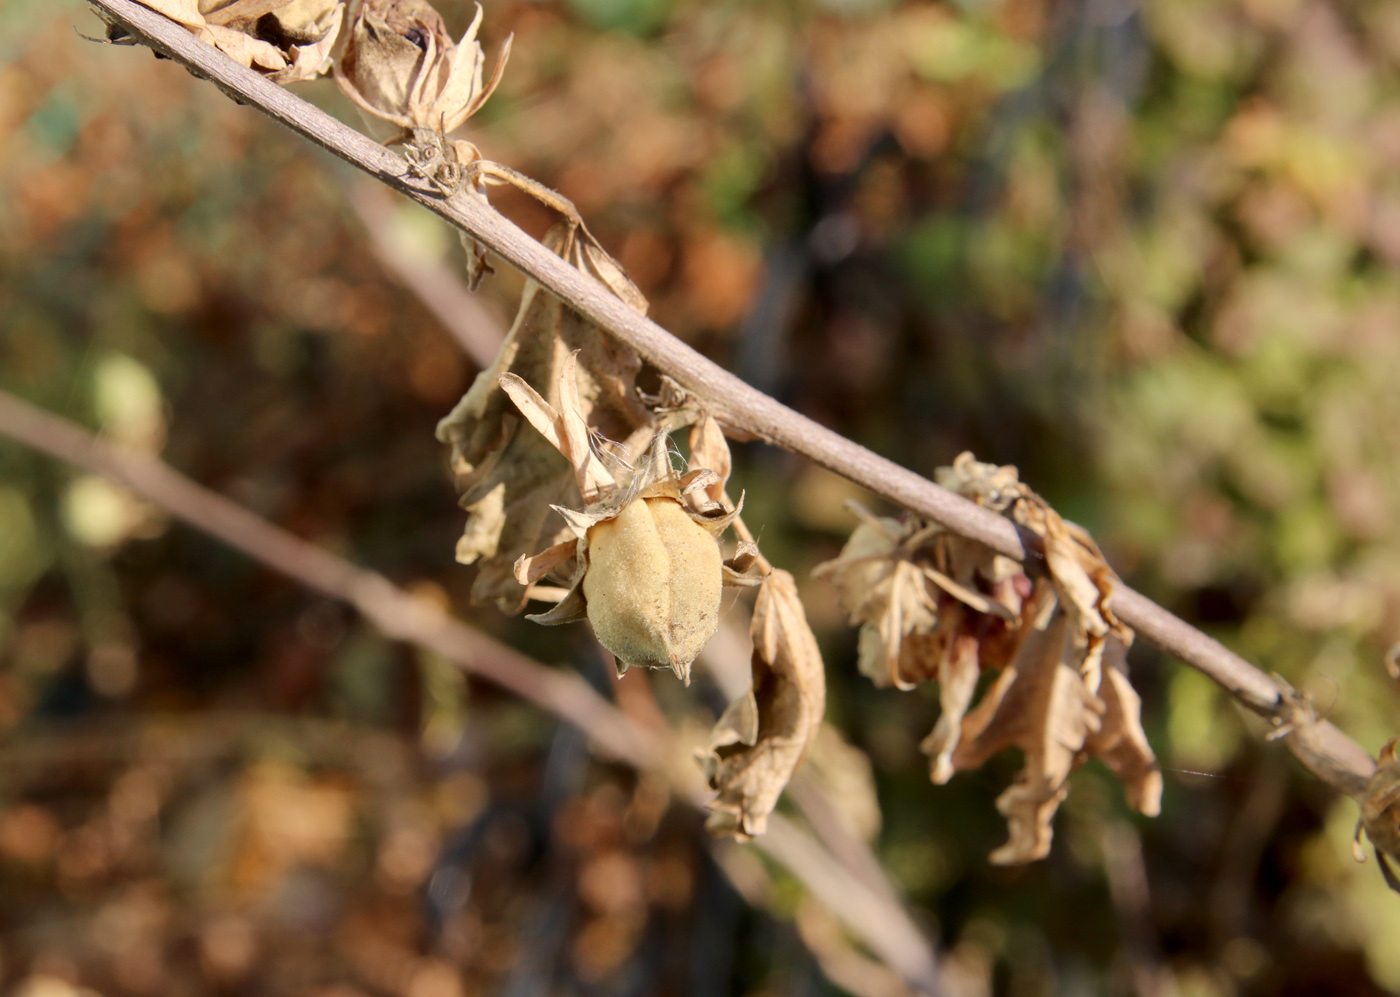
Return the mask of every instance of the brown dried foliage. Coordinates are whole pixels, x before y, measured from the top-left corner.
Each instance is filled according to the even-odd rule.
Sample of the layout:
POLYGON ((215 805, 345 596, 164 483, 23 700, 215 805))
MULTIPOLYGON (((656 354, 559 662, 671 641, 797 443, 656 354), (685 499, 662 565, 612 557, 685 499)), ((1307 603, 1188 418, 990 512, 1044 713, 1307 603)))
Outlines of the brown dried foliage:
MULTIPOLYGON (((330 54, 338 39, 345 13, 345 0, 137 0, 145 6, 185 26, 202 41, 216 47, 242 65, 257 70, 281 85, 312 79, 330 70, 330 54)), ((110 41, 126 41, 121 30, 114 27, 107 32, 110 41)))
POLYGON ((1134 634, 1112 614, 1111 599, 1117 581, 1087 532, 1063 520, 1019 479, 1015 468, 979 463, 966 453, 936 474, 940 484, 1014 520, 1042 538, 1049 577, 1032 581, 1017 563, 971 541, 908 515, 895 521, 857 510, 862 520, 839 558, 816 569, 831 579, 852 622, 860 625, 860 669, 878 684, 907 689, 923 681, 938 681, 942 714, 922 747, 931 758, 932 781, 944 784, 956 772, 977 768, 1003 748, 1021 748, 1025 766, 997 803, 1009 823, 1011 840, 991 854, 992 862, 1009 865, 1041 858, 1049 851, 1053 815, 1067 793, 1069 772, 1090 757, 1100 757, 1125 784, 1131 804, 1143 813, 1157 813, 1162 781, 1139 720, 1140 702, 1127 679, 1126 652, 1134 634), (976 708, 969 711, 982 671, 1001 673, 976 708))
MULTIPOLYGON (((514 578, 516 559, 564 540, 570 534, 561 520, 550 515, 551 505, 576 506, 581 500, 569 460, 542 435, 525 425, 498 380, 503 374, 515 375, 557 409, 562 406, 558 375, 568 357, 577 353, 577 412, 590 433, 621 442, 634 453, 644 450, 654 431, 652 417, 636 395, 635 380, 642 363, 636 354, 531 281, 527 284, 513 325, 492 367, 480 373, 467 394, 437 428, 438 439, 451 447, 451 461, 469 518, 456 555, 461 564, 480 564, 471 597, 478 603, 493 601, 506 613, 520 612, 526 601, 526 586, 514 578)), ((598 277, 624 301, 645 312, 645 300, 612 260, 595 246, 580 241, 566 225, 547 235, 546 244, 579 268, 598 277)))
POLYGON ((1360 845, 1360 838, 1363 831, 1372 844, 1382 874, 1387 884, 1393 891, 1400 893, 1400 881, 1390 863, 1391 859, 1400 864, 1400 762, 1396 750, 1399 739, 1390 739, 1379 753, 1376 769, 1360 802, 1361 810, 1355 833, 1354 854, 1358 861, 1365 861, 1360 845))
MULTIPOLYGON (((740 524, 741 542, 726 560, 719 541, 743 508, 726 493, 733 462, 722 429, 682 388, 667 379, 659 396, 642 398, 634 389, 639 360, 532 286, 499 358, 438 429, 467 488, 464 503, 473 513, 458 549, 459 560, 483 562, 474 593, 514 611, 528 598, 555 601, 553 608, 528 618, 547 625, 588 619, 598 640, 614 655, 620 676, 632 667, 668 669, 688 685, 692 662, 717 628, 723 586, 757 587, 751 689, 727 708, 698 759, 718 797, 708 827, 743 839, 763 832, 768 815, 818 733, 825 699, 823 665, 791 576, 770 566, 740 524), (669 433, 689 426, 690 468, 676 472, 669 433), (543 546, 550 509, 564 525, 543 546), (506 401, 530 424, 523 427, 506 401)), ((582 248, 573 259, 606 279, 610 259, 582 248)))
POLYGON ((783 789, 806 756, 819 729, 825 706, 825 682, 821 656, 790 573, 774 568, 761 583, 750 629, 753 640, 752 685, 748 693, 731 703, 710 734, 708 746, 698 755, 711 787, 719 793, 706 826, 714 833, 732 835, 742 840, 765 832, 767 818, 783 789))

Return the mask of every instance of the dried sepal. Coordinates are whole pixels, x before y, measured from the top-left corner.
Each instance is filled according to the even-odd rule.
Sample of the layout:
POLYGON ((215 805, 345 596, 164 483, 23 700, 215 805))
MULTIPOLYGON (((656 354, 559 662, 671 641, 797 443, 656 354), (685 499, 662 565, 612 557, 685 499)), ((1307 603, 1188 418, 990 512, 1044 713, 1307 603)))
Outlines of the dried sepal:
MULTIPOLYGON (((315 78, 330 69, 330 54, 339 36, 345 13, 345 0, 137 0, 146 6, 185 26, 202 41, 217 48, 242 65, 265 73, 276 83, 286 84, 315 78)), ((109 27, 109 40, 121 40, 119 28, 115 36, 109 27)))
POLYGON ((760 585, 750 629, 754 644, 751 689, 730 705, 711 733, 707 748, 697 754, 710 785, 719 794, 706 825, 713 834, 731 834, 742 841, 765 832, 767 819, 785 786, 805 757, 820 726, 825 700, 825 679, 819 648, 808 624, 791 574, 774 568, 760 585))
POLYGON ((838 558, 817 569, 830 577, 852 622, 861 625, 860 668, 878 684, 907 688, 926 680, 938 680, 942 715, 921 747, 930 757, 930 778, 942 784, 958 771, 979 767, 992 754, 1013 745, 1025 752, 1025 767, 997 803, 1011 825, 1010 841, 991 856, 999 864, 1042 858, 1049 846, 1053 814, 1067 792, 1067 775, 1088 757, 1101 757, 1124 783, 1131 804, 1146 815, 1158 812, 1162 779, 1140 723, 1140 701, 1127 679, 1125 652, 1134 635, 1112 612, 1111 601, 1117 581, 1088 533, 1063 519, 1020 480, 1015 468, 982 463, 965 453, 936 474, 940 484, 1041 536, 1049 575, 1033 585, 1021 566, 984 546, 911 516, 888 520, 857 509, 861 522, 838 558), (975 709, 971 705, 982 671, 999 671, 999 676, 975 709))
MULTIPOLYGON (((642 362, 633 350, 606 334, 531 281, 527 284, 514 322, 491 368, 482 372, 452 412, 438 424, 437 439, 451 446, 451 462, 470 517, 456 551, 459 562, 480 565, 471 593, 474 603, 494 602, 505 612, 517 612, 525 606, 526 590, 513 576, 515 560, 561 540, 564 526, 551 513, 551 506, 571 507, 581 503, 571 464, 550 441, 530 427, 500 385, 500 375, 514 374, 556 412, 561 409, 559 370, 576 353, 571 409, 581 418, 589 434, 621 442, 618 454, 643 452, 655 432, 652 416, 636 395, 635 379, 642 362)), ((547 234, 546 244, 576 266, 584 264, 579 241, 566 225, 547 234)))
POLYGON ((557 410, 517 374, 508 372, 500 375, 498 381, 516 407, 537 431, 570 462, 584 503, 593 503, 603 491, 616 487, 616 480, 592 448, 587 425, 583 418, 577 384, 577 351, 564 358, 559 375, 561 409, 557 410))
POLYGON ((1390 863, 1391 859, 1400 864, 1400 760, 1397 756, 1397 739, 1390 739, 1379 753, 1376 769, 1360 799, 1360 814, 1356 828, 1353 851, 1358 862, 1366 860, 1359 843, 1363 832, 1372 844, 1381 873, 1387 884, 1393 891, 1400 893, 1400 881, 1390 863))
POLYGON ((755 543, 742 541, 737 544, 734 554, 723 562, 724 581, 727 586, 739 588, 756 587, 762 584, 770 569, 755 543))

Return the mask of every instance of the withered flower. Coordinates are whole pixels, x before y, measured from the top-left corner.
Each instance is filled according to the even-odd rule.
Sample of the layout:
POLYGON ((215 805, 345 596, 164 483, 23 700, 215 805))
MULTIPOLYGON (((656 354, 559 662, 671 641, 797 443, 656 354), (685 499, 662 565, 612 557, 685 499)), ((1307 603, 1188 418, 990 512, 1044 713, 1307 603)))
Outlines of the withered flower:
POLYGON ((137 0, 148 7, 185 26, 201 40, 219 49, 241 64, 264 73, 277 83, 286 84, 314 78, 329 69, 330 53, 337 41, 345 12, 345 0, 137 0))
POLYGON ((680 477, 672 466, 668 435, 658 431, 648 452, 633 468, 592 436, 580 412, 575 355, 570 355, 559 368, 557 410, 517 374, 501 374, 498 382, 528 421, 571 463, 586 508, 578 510, 555 506, 574 538, 517 561, 515 575, 521 585, 531 586, 572 559, 573 569, 567 593, 551 611, 526 618, 545 624, 560 624, 588 618, 600 643, 615 655, 620 675, 631 667, 668 668, 688 684, 692 662, 717 629, 724 572, 718 538, 739 512, 710 499, 705 489, 717 475, 709 469, 695 469, 680 477))
POLYGON ((461 166, 480 158, 474 146, 465 142, 448 143, 445 137, 472 117, 495 91, 509 57, 511 38, 506 40, 489 81, 484 78, 485 53, 476 36, 484 15, 479 3, 472 22, 459 42, 453 42, 439 13, 425 0, 364 0, 351 25, 349 41, 334 73, 340 90, 366 113, 397 125, 402 131, 390 142, 407 142, 411 161, 420 175, 434 178, 447 188, 459 181, 461 166))

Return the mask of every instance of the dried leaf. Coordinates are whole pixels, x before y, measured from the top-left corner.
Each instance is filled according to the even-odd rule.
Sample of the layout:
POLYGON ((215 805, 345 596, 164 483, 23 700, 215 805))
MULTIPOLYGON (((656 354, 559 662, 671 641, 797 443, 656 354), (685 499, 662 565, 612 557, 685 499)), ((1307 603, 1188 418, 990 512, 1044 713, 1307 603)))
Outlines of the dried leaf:
POLYGON ((1085 746, 1086 756, 1100 758, 1123 784, 1130 806, 1147 816, 1157 816, 1160 811, 1162 777, 1141 725, 1140 714, 1141 700, 1128 679, 1126 659, 1127 645, 1119 636, 1109 636, 1103 657, 1103 679, 1097 693, 1104 706, 1100 729, 1090 736, 1085 746))
POLYGON ((688 442, 693 466, 709 470, 714 477, 705 481, 705 491, 710 499, 723 504, 726 486, 732 471, 732 457, 725 437, 717 422, 706 413, 690 427, 688 442))
MULTIPOLYGON (((640 452, 652 436, 651 417, 636 395, 635 378, 641 364, 636 354, 531 282, 527 283, 516 319, 492 367, 482 372, 452 412, 438 424, 437 439, 452 446, 452 464, 470 516, 458 552, 459 561, 480 565, 471 596, 476 603, 495 601, 504 612, 518 612, 525 604, 525 591, 512 574, 516 560, 558 540, 561 524, 550 527, 552 505, 573 505, 580 501, 569 462, 549 441, 525 423, 498 382, 502 374, 514 374, 556 412, 563 403, 558 395, 559 369, 576 352, 578 410, 589 432, 622 442, 630 453, 640 452)), ((557 252, 569 242, 562 225, 548 236, 545 243, 557 252)))
POLYGON ((273 82, 283 85, 313 79, 332 71, 331 54, 338 40, 345 15, 344 3, 335 3, 326 11, 317 13, 318 8, 326 8, 325 0, 298 0, 278 15, 280 27, 286 38, 296 41, 289 51, 290 64, 286 69, 271 76, 273 82))
MULTIPOLYGON (((997 807, 1008 819, 1011 839, 989 857, 994 864, 1011 864, 1036 860, 1049 852, 1052 817, 1068 791, 1067 779, 1090 734, 1101 728, 1104 705, 1085 687, 1078 665, 1082 650, 1075 647, 1074 630, 1068 614, 1054 613, 1047 628, 1035 627, 1030 605, 1026 614, 1030 633, 1016 662, 1004 670, 977 708, 963 720, 962 739, 951 759, 955 771, 979 768, 992 755, 1010 746, 1022 749, 1026 760, 1014 783, 998 798, 997 807)), ((1041 598, 1055 598, 1048 586, 1042 585, 1041 598)))
POLYGON ((1033 586, 1020 565, 983 546, 913 517, 882 520, 858 509, 861 521, 839 558, 817 568, 832 579, 851 622, 861 624, 860 668, 878 683, 907 688, 923 680, 938 680, 942 714, 923 744, 934 783, 945 783, 955 772, 981 766, 990 755, 1010 746, 1025 752, 1025 767, 997 803, 1010 822, 1011 840, 991 857, 997 863, 1023 862, 1044 856, 1050 844, 1052 816, 1067 792, 1067 775, 1088 757, 1101 757, 1123 782, 1132 805, 1147 815, 1158 812, 1161 777, 1140 724, 1140 701, 1127 679, 1125 651, 1133 635, 1112 613, 1111 600, 1117 581, 1088 533, 1063 519, 1020 480, 1014 467, 980 463, 966 452, 936 474, 940 484, 1023 525, 1043 538, 1049 577, 1033 586), (983 670, 1002 672, 980 704, 967 713, 983 670))
POLYGON ((137 0, 143 5, 185 26, 192 28, 202 28, 206 23, 197 0, 137 0))
POLYGON ((837 589, 842 606, 852 623, 861 624, 859 670, 879 686, 891 685, 908 690, 917 679, 902 670, 917 659, 903 643, 911 633, 929 633, 936 627, 936 607, 923 574, 904 554, 922 531, 922 524, 912 518, 904 521, 875 517, 861 510, 862 520, 836 560, 818 566, 813 574, 829 576, 837 589))
POLYGON ((1400 881, 1390 863, 1390 859, 1400 863, 1400 760, 1397 756, 1397 739, 1392 739, 1380 750, 1376 768, 1360 801, 1361 811, 1356 830, 1356 846, 1354 851, 1358 861, 1365 861, 1359 846, 1360 838, 1363 829, 1373 846, 1380 869, 1387 884, 1393 891, 1400 893, 1400 881))
POLYGON ((233 60, 246 67, 273 73, 286 69, 288 63, 282 53, 272 44, 234 29, 210 23, 198 32, 198 37, 221 50, 233 60))
POLYGON ((751 691, 731 704, 713 730, 707 749, 697 754, 711 786, 719 794, 706 825, 715 834, 730 834, 742 840, 764 833, 767 819, 782 791, 806 755, 820 726, 825 700, 825 681, 820 653, 805 616, 792 575, 775 569, 760 587, 751 625, 754 647, 751 691))
POLYGON ((240 64, 263 72, 280 85, 314 78, 329 68, 329 55, 338 38, 345 11, 345 0, 138 0, 146 6, 189 28, 201 40, 219 49, 240 64))

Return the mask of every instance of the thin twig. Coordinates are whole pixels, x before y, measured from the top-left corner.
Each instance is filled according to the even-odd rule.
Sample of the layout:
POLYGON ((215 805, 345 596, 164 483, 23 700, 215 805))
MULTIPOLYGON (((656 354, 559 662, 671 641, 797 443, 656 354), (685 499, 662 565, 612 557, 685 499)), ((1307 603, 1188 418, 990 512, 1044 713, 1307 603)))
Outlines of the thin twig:
MULTIPOLYGON (((350 604, 385 635, 432 651, 466 671, 512 692, 582 730, 601 754, 639 769, 658 771, 670 776, 674 791, 691 805, 705 810, 711 796, 667 768, 675 754, 665 735, 650 730, 605 699, 577 675, 542 665, 453 617, 429 601, 400 589, 382 575, 362 568, 273 525, 234 502, 195 483, 150 454, 101 442, 81 427, 0 391, 0 433, 39 451, 110 478, 191 525, 311 589, 350 604)), ((805 830, 776 814, 770 816, 770 833, 758 842, 760 848, 785 867, 858 938, 921 993, 932 997, 940 993, 933 950, 886 884, 878 889, 848 870, 805 830)))

